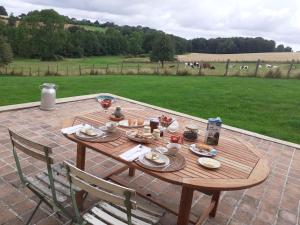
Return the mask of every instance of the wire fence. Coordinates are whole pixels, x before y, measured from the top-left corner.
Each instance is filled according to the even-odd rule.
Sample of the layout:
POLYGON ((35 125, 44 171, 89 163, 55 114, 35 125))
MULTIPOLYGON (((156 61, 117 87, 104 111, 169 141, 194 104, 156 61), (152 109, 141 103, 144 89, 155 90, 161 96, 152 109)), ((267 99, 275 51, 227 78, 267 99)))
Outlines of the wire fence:
POLYGON ((256 62, 235 62, 228 60, 225 62, 174 62, 166 62, 163 67, 158 63, 141 62, 137 63, 131 63, 125 62, 117 64, 69 64, 61 63, 53 64, 55 63, 48 64, 42 63, 18 65, 11 65, 4 67, 0 67, 0 75, 23 76, 74 76, 97 75, 111 75, 115 74, 134 75, 178 75, 185 76, 189 75, 208 76, 246 76, 274 78, 300 78, 300 63, 295 61, 287 62, 263 62, 259 60, 256 62))

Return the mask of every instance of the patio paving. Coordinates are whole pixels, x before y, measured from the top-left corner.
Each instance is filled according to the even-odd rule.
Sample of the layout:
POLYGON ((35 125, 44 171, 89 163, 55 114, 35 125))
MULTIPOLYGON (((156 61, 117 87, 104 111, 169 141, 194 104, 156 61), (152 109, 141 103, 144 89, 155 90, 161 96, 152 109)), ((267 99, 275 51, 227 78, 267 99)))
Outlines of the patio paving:
MULTIPOLYGON (((299 225, 300 209, 300 149, 295 148, 236 132, 223 129, 223 134, 243 138, 256 146, 269 160, 271 171, 270 175, 264 183, 256 187, 240 191, 223 192, 217 214, 215 218, 209 218, 204 224, 211 225, 299 225)), ((58 104, 56 110, 50 112, 42 111, 37 107, 0 113, 0 225, 16 225, 24 223, 37 203, 37 198, 27 190, 21 187, 16 169, 7 128, 15 130, 31 139, 53 147, 54 159, 59 162, 68 159, 75 160, 76 145, 61 135, 60 130, 65 119, 95 111, 100 109, 93 99, 58 104)), ((163 182, 143 173, 139 172, 132 178, 125 173, 120 174, 120 178, 127 180, 129 187, 141 187, 154 198, 159 199, 165 204, 170 205, 175 211, 178 206, 181 191, 180 187, 163 182)), ((88 149, 86 161, 86 170, 99 177, 114 168, 121 166, 117 162, 88 149)), ((43 205, 34 217, 32 224, 46 225, 67 224, 66 220, 53 215, 47 206, 43 205)), ((34 175, 43 169, 43 163, 30 159, 21 153, 21 161, 27 175, 34 175)), ((209 202, 209 197, 200 193, 195 193, 191 216, 197 216, 209 202)), ((172 213, 167 213, 160 224, 165 225, 171 225, 176 224, 176 218, 172 213)), ((143 107, 119 100, 117 104, 125 107, 143 110, 143 107)), ((89 196, 85 204, 86 208, 97 200, 89 196)), ((203 122, 201 126, 202 131, 206 126, 203 122)))

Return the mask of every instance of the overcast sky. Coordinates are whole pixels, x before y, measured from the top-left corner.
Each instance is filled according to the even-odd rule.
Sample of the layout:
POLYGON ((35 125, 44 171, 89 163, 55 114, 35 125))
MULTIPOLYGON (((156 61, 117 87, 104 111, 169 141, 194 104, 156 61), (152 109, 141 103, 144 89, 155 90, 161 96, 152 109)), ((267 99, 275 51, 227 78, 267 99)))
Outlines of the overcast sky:
POLYGON ((162 30, 185 38, 206 37, 204 38, 219 37, 246 36, 251 37, 261 36, 262 37, 275 40, 277 44, 282 44, 291 46, 294 51, 300 50, 300 0, 192 0, 102 0, 6 0, 1 3, 7 9, 8 13, 13 13, 16 15, 37 9, 53 8, 61 14, 80 19, 98 20, 102 22, 110 21, 120 25, 140 25, 162 30))

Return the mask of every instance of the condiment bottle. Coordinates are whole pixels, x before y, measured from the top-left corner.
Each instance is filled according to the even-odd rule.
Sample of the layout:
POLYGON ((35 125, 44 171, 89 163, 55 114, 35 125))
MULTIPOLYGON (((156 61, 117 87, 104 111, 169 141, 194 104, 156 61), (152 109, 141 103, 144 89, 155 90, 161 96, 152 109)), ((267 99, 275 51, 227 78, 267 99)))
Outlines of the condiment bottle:
POLYGON ((154 129, 153 131, 153 135, 156 140, 158 140, 160 137, 160 130, 158 129, 154 129))

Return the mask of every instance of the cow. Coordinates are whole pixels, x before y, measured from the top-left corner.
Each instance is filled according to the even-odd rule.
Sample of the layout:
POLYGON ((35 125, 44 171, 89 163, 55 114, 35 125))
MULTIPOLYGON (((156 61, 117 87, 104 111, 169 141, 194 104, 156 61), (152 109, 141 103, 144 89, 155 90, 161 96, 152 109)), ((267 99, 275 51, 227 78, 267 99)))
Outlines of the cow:
POLYGON ((271 69, 275 68, 273 69, 275 69, 279 67, 280 66, 276 65, 266 64, 266 68, 271 69))
POLYGON ((273 67, 271 64, 266 64, 266 68, 270 68, 269 69, 273 67))
POLYGON ((248 70, 249 68, 249 66, 245 65, 241 65, 240 68, 240 70, 248 70))
POLYGON ((185 64, 185 68, 189 67, 194 68, 196 67, 197 68, 201 67, 199 66, 201 65, 197 62, 186 62, 185 64))

